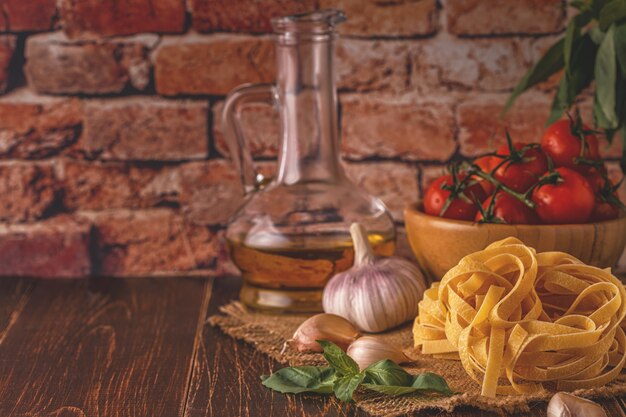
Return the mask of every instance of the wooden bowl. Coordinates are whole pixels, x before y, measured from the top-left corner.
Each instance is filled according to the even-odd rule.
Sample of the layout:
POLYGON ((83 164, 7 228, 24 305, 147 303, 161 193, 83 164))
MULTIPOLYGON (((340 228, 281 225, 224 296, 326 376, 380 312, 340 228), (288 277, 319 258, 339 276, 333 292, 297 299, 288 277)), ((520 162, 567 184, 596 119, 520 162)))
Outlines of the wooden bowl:
POLYGON ((465 221, 452 220, 428 215, 423 212, 419 203, 407 207, 404 212, 406 230, 411 247, 421 267, 431 280, 438 280, 464 256, 483 249, 490 243, 511 236, 516 237, 539 252, 552 251, 560 251, 569 253, 587 264, 604 268, 614 266, 622 255, 626 242, 626 217, 598 223, 563 225, 520 225, 482 224, 465 221))

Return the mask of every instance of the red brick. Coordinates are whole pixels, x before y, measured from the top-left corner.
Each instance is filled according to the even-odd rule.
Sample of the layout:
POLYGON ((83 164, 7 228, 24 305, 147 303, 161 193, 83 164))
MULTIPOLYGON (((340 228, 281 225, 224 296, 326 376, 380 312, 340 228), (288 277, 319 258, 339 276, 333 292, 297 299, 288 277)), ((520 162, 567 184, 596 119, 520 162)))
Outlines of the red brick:
POLYGON ((94 37, 127 35, 139 33, 181 33, 184 29, 185 11, 184 0, 160 0, 156 1, 134 0, 125 0, 122 4, 115 0, 60 0, 60 10, 64 25, 65 32, 71 37, 89 38, 94 37))
POLYGON ((381 199, 390 211, 396 221, 402 221, 403 217, 403 211, 406 205, 415 201, 419 198, 418 185, 418 172, 416 167, 405 163, 391 162, 367 162, 363 163, 346 163, 345 166, 348 177, 356 184, 371 194, 381 199))
POLYGON ((66 160, 63 164, 59 176, 64 188, 63 197, 64 207, 69 210, 103 210, 125 208, 146 208, 165 205, 180 206, 190 222, 200 225, 225 225, 227 220, 241 203, 243 198, 243 192, 238 176, 230 163, 224 160, 199 161, 172 166, 156 167, 138 166, 115 162, 78 161, 66 160))
POLYGON ((167 100, 150 97, 131 97, 103 100, 87 100, 84 104, 85 117, 82 148, 89 156, 109 160, 152 160, 173 161, 208 157, 208 103, 201 101, 179 100, 167 100))
POLYGON ((459 140, 461 153, 466 156, 475 156, 492 151, 505 142, 504 128, 508 128, 512 138, 516 141, 528 143, 540 141, 546 127, 545 123, 550 112, 552 96, 534 92, 529 92, 519 97, 515 104, 502 120, 500 114, 509 94, 476 94, 462 101, 457 108, 457 122, 459 129, 459 140))
POLYGON ((449 31, 454 34, 463 35, 512 34, 535 34, 557 32, 563 29, 565 17, 564 3, 560 0, 534 0, 512 1, 490 0, 455 0, 446 2, 445 8, 449 31))
POLYGON ((189 0, 192 17, 192 23, 194 28, 200 31, 249 32, 255 33, 272 32, 270 21, 272 17, 282 16, 316 10, 317 0, 276 0, 264 2, 256 0, 189 0))
POLYGON ((426 90, 443 87, 447 89, 475 89, 491 91, 501 91, 513 88, 537 59, 539 54, 538 49, 535 45, 540 42, 532 38, 508 38, 466 39, 456 38, 450 35, 443 35, 416 43, 412 48, 413 73, 411 77, 412 85, 422 90, 426 90))
POLYGON ((83 42, 70 42, 60 31, 52 34, 44 34, 28 37, 26 47, 26 62, 25 70, 30 86, 40 93, 65 94, 85 93, 90 94, 101 94, 118 93, 131 86, 139 90, 145 89, 150 81, 151 64, 148 56, 150 49, 157 41, 157 36, 147 35, 102 42, 89 41, 83 42))
POLYGON ((48 157, 58 153, 72 145, 79 138, 82 121, 82 107, 80 101, 74 98, 61 98, 37 95, 26 89, 20 89, 0 98, 0 157, 18 158, 22 159, 48 157))
POLYGON ((77 221, 65 216, 60 216, 37 223, 16 225, 0 224, 0 276, 34 276, 42 278, 74 278, 87 277, 91 272, 91 259, 89 250, 91 234, 91 227, 89 223, 77 221))
POLYGON ((183 165, 178 171, 180 182, 180 202, 189 221, 198 225, 225 225, 230 218, 243 202, 244 195, 239 176, 230 162, 223 160, 213 160, 206 162, 194 162, 183 165))
MULTIPOLYGON (((277 155, 280 138, 280 128, 279 113, 271 106, 264 104, 249 104, 244 106, 241 115, 242 130, 247 141, 247 145, 252 153, 253 157, 274 157, 277 155)), ((221 119, 223 104, 223 100, 213 105, 213 136, 216 148, 222 155, 229 156, 230 152, 222 132, 221 119)))
POLYGON ((406 90, 409 83, 409 50, 407 42, 399 41, 377 41, 346 39, 340 39, 336 47, 338 88, 343 90, 358 91, 387 90, 395 92, 400 92, 406 90))
POLYGON ((169 209, 152 209, 150 210, 115 210, 103 212, 85 212, 80 215, 92 222, 96 228, 96 256, 98 267, 97 273, 103 275, 126 276, 137 276, 168 272, 187 271, 200 268, 214 268, 223 251, 221 234, 206 227, 194 226, 169 209))
POLYGON ((38 164, 22 162, 11 161, 0 163, 0 194, 2 198, 0 202, 0 221, 17 222, 36 220, 48 215, 57 209, 58 193, 58 188, 52 164, 42 163, 38 164))
POLYGON ((56 11, 56 0, 0 0, 0 9, 3 11, 0 14, 0 32, 43 31, 53 28, 56 11))
POLYGON ((409 0, 389 1, 369 0, 320 0, 320 7, 325 8, 335 8, 343 10, 349 19, 338 28, 341 34, 353 36, 403 36, 428 35, 434 33, 437 29, 437 6, 435 0, 409 0))
POLYGON ((273 43, 270 38, 219 34, 207 36, 193 34, 182 37, 167 37, 162 40, 155 52, 155 76, 157 92, 164 95, 195 94, 225 94, 242 83, 272 82, 275 77, 275 63, 273 43))
POLYGON ((63 204, 64 208, 71 211, 80 210, 102 210, 118 208, 131 208, 148 207, 175 201, 172 195, 166 192, 161 194, 151 192, 151 185, 162 170, 151 167, 140 167, 117 162, 81 161, 68 159, 63 161, 58 167, 58 176, 63 188, 63 204))
POLYGON ((9 80, 10 70, 10 65, 13 55, 15 49, 16 37, 13 35, 0 35, 0 94, 7 90, 9 80))
POLYGON ((350 95, 342 98, 343 110, 343 131, 342 151, 346 157, 356 159, 375 157, 402 158, 408 160, 430 160, 445 161, 455 152, 453 103, 446 99, 425 99, 415 100, 409 97, 399 98, 387 98, 364 95, 350 95))

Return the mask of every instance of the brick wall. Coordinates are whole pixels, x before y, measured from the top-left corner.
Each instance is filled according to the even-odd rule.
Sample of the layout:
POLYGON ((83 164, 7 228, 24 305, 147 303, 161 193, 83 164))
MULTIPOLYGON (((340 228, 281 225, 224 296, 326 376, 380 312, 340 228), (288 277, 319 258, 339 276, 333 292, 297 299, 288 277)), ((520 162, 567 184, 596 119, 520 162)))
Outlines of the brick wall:
MULTIPOLYGON (((349 17, 337 47, 340 97, 343 108, 343 153, 348 174, 363 187, 384 199, 399 223, 404 205, 419 198, 426 184, 452 159, 483 154, 502 140, 502 127, 507 124, 516 140, 537 140, 544 127, 555 82, 548 82, 522 98, 504 122, 496 119, 501 107, 518 79, 564 29, 567 13, 561 0, 447 0, 401 0, 397 1, 349 0, 79 0, 0 0, 0 195, 0 274, 34 274, 47 276, 126 275, 218 273, 230 269, 222 240, 227 215, 240 203, 241 190, 217 123, 225 94, 240 83, 273 81, 275 68, 269 22, 271 16, 326 7, 343 8, 349 17)), ((254 155, 270 171, 277 152, 277 119, 270 109, 256 105, 244 116, 254 155)), ((620 151, 616 145, 603 153, 615 160, 620 151)), ((589 114, 589 99, 580 104, 589 114)))

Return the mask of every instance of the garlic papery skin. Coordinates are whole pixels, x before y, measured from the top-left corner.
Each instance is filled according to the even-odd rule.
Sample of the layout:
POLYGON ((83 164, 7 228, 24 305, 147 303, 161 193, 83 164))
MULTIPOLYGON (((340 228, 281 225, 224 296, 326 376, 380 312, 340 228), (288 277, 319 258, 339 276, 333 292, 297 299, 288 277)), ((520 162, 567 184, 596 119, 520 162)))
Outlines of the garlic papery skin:
POLYGON ((361 370, 365 369, 372 364, 382 360, 389 359, 398 364, 412 361, 401 350, 390 343, 377 336, 363 336, 352 343, 348 348, 346 353, 355 360, 361 370))
POLYGON ((321 313, 311 317, 303 322, 295 332, 291 339, 285 342, 300 352, 322 352, 323 350, 316 340, 324 340, 332 342, 338 345, 341 349, 346 350, 350 344, 360 336, 360 333, 354 325, 344 318, 337 315, 321 313))
POLYGON ((559 392, 553 396, 548 405, 547 412, 547 417, 608 417, 602 406, 592 401, 585 399, 563 392, 559 392))
POLYGON ((409 261, 398 257, 376 258, 368 241, 366 232, 360 224, 354 222, 350 229, 355 251, 354 265, 350 269, 334 276, 325 287, 323 295, 323 307, 325 312, 339 315, 347 319, 363 331, 375 333, 384 331, 415 318, 418 312, 418 304, 426 288, 423 276, 419 269, 409 261))

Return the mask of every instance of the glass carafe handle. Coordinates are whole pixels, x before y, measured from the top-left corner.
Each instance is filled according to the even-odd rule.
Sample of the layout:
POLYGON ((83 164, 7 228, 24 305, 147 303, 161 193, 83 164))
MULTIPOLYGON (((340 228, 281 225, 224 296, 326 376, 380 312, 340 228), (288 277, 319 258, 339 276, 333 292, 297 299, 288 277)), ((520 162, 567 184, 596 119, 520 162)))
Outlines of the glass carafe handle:
POLYGON ((245 139, 241 123, 241 115, 244 105, 251 103, 265 103, 271 105, 276 104, 276 89, 274 85, 270 84, 244 84, 231 91, 226 98, 222 113, 222 127, 223 135, 228 145, 233 162, 240 175, 241 181, 244 187, 246 193, 256 190, 266 182, 263 177, 254 166, 250 150, 245 139))

